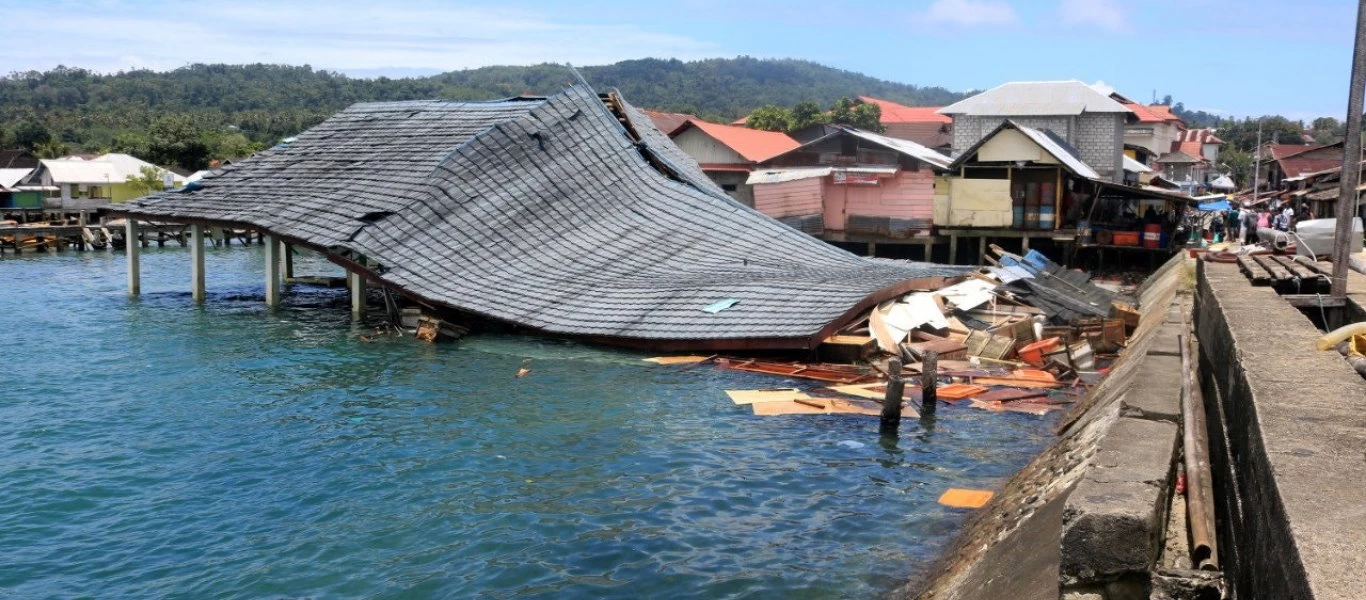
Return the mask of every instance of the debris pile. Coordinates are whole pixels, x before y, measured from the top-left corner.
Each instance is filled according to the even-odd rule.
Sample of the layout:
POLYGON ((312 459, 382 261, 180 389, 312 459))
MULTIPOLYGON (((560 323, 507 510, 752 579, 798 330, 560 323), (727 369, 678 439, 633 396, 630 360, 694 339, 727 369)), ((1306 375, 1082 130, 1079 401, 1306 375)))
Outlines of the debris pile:
POLYGON ((904 363, 903 412, 914 415, 923 410, 920 380, 934 381, 936 401, 988 411, 1045 415, 1072 403, 1100 382, 1138 325, 1139 314, 1135 298, 1096 284, 1086 272, 1062 267, 1035 250, 1021 256, 993 247, 987 266, 935 291, 919 291, 886 300, 826 339, 817 352, 822 362, 793 362, 712 356, 660 357, 647 360, 661 364, 712 364, 719 368, 759 373, 828 384, 824 387, 728 391, 733 401, 761 415, 842 413, 877 416, 887 393, 888 362, 895 357, 904 363), (933 379, 922 372, 926 363, 935 364, 933 379))

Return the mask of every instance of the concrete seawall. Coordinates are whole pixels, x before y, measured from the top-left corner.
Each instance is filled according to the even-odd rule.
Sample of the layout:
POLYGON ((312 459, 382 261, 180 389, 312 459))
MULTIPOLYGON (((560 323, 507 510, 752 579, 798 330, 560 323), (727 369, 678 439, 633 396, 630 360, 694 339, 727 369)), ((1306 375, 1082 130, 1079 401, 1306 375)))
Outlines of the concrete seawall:
MULTIPOLYGON (((1230 587, 1238 598, 1354 599, 1366 595, 1366 499, 1366 384, 1336 352, 1318 352, 1312 344, 1321 334, 1307 317, 1267 287, 1252 287, 1233 265, 1201 263, 1195 305, 1207 410, 1211 417, 1211 451, 1220 519, 1220 543, 1230 587)), ((1353 291, 1362 291, 1365 278, 1355 277, 1353 291)))
POLYGON ((1110 376, 1064 418, 1057 441, 1011 479, 991 502, 969 520, 959 538, 922 581, 913 582, 897 591, 895 597, 937 599, 1056 599, 1063 595, 1089 599, 1146 597, 1150 569, 1157 561, 1162 548, 1179 434, 1180 402, 1180 359, 1176 336, 1181 332, 1183 309, 1190 302, 1176 294, 1188 271, 1188 265, 1178 256, 1149 278, 1140 293, 1141 321, 1121 359, 1112 368, 1110 376))

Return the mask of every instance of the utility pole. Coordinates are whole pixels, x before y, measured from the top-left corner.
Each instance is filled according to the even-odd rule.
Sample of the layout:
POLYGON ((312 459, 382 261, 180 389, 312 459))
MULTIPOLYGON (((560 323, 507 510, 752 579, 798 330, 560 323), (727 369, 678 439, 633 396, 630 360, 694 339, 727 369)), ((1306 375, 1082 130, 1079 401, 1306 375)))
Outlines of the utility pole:
POLYGON ((1255 204, 1259 195, 1258 187, 1259 189, 1260 155, 1260 151, 1262 147, 1262 122, 1259 116, 1258 125, 1258 130, 1256 147, 1254 155, 1254 175, 1252 191, 1252 202, 1255 204))
POLYGON ((1354 233, 1353 222, 1356 213, 1362 148, 1363 89, 1366 85, 1366 31, 1366 0, 1359 0, 1356 32, 1348 102, 1343 167, 1340 177, 1340 188, 1335 214, 1336 219, 1335 242, 1332 255, 1333 271, 1331 286, 1331 296, 1336 299, 1346 299, 1348 267, 1351 237, 1354 233))

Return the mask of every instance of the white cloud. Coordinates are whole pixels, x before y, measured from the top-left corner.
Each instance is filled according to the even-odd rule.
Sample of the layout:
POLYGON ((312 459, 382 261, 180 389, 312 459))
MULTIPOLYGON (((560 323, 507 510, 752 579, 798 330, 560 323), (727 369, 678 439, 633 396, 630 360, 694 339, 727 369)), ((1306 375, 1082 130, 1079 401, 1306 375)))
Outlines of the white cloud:
POLYGON ((495 5, 457 6, 425 0, 385 9, 359 0, 315 1, 287 4, 263 0, 246 0, 229 3, 141 3, 128 0, 77 0, 32 8, 13 6, 5 9, 10 48, 0 58, 0 73, 66 64, 105 71, 135 68, 170 69, 192 63, 238 63, 261 62, 312 65, 317 68, 358 72, 405 71, 441 71, 490 65, 521 65, 547 62, 592 65, 645 56, 700 58, 716 54, 719 48, 686 36, 657 32, 639 26, 510 9, 495 5), (62 40, 87 40, 78 46, 51 43, 62 40))
POLYGON ((994 25, 1011 24, 1018 21, 1018 15, 1010 4, 997 0, 936 0, 930 6, 925 16, 926 20, 935 23, 946 23, 960 25, 994 25))
POLYGON ((1126 26, 1126 16, 1116 0, 1062 0, 1058 9, 1060 18, 1066 23, 1076 25, 1094 25, 1111 32, 1124 30, 1126 26))

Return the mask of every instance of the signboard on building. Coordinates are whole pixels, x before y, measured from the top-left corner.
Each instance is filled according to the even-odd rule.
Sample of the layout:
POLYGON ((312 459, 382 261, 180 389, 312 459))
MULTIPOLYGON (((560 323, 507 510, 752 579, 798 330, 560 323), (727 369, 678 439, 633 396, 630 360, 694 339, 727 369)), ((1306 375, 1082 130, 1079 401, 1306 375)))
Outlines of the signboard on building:
POLYGON ((851 172, 844 170, 836 170, 833 174, 833 183, 836 185, 878 185, 878 175, 875 173, 867 173, 851 172))

